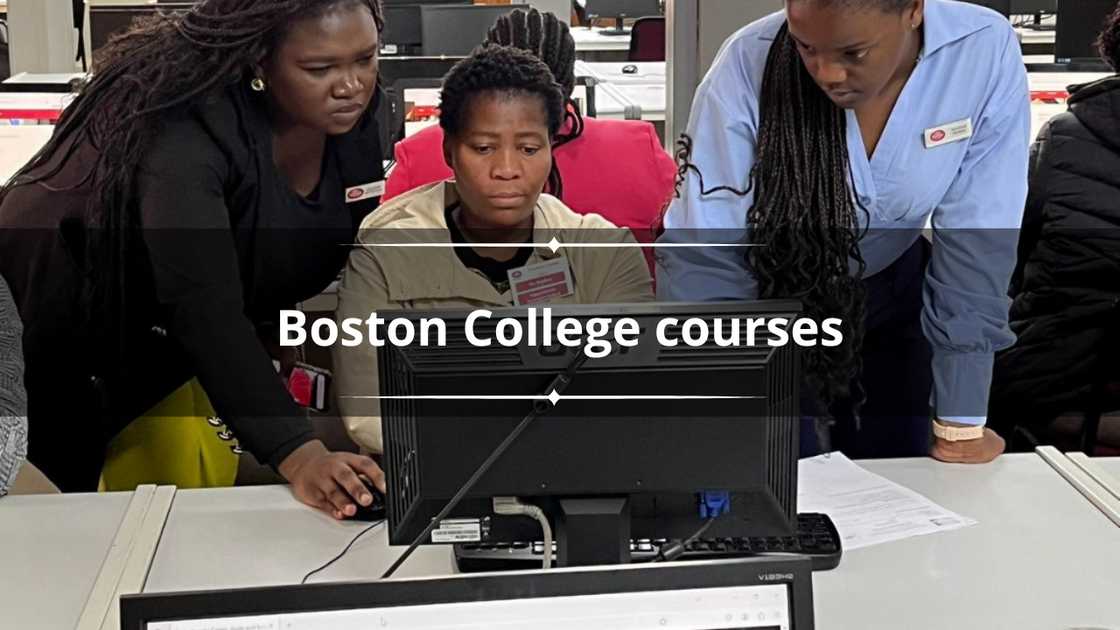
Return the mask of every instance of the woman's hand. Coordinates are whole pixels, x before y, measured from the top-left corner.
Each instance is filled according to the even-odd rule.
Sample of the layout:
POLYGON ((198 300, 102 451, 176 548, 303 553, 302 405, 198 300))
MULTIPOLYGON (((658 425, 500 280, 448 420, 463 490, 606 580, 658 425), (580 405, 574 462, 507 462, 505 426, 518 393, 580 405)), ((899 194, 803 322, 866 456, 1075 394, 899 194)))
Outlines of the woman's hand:
POLYGON ((308 505, 317 508, 339 520, 352 516, 357 512, 357 504, 368 506, 374 499, 357 475, 365 475, 381 493, 385 493, 385 476, 379 466, 370 458, 352 453, 328 451, 321 441, 313 440, 293 451, 279 466, 279 472, 291 484, 293 492, 298 499, 308 505))
POLYGON ((982 437, 972 440, 951 442, 935 436, 930 452, 930 456, 940 461, 950 463, 978 464, 991 462, 1004 452, 1006 446, 1003 438, 986 426, 982 437))

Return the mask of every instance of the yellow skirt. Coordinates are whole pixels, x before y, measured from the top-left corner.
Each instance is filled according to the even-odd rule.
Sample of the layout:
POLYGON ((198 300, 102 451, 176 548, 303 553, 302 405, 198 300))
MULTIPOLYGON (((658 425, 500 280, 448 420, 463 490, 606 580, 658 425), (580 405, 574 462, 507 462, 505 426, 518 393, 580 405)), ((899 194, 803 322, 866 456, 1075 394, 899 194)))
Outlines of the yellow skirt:
POLYGON ((142 484, 168 484, 184 488, 229 487, 233 485, 237 474, 240 451, 237 441, 217 416, 206 394, 197 380, 192 379, 139 418, 131 422, 109 445, 101 479, 101 491, 130 491, 142 484))

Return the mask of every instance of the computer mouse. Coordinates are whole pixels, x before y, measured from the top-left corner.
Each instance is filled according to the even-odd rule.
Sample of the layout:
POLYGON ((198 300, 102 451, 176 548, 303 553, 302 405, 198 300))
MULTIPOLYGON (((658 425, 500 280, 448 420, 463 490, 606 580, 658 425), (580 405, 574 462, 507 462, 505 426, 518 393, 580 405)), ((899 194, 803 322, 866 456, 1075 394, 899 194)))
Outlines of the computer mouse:
POLYGON ((624 74, 637 74, 639 68, 635 65, 631 64, 623 67, 621 72, 624 74))
POLYGON ((372 502, 367 506, 363 506, 355 501, 357 509, 355 514, 345 520, 366 521, 378 521, 386 519, 386 505, 384 495, 369 481, 362 476, 360 479, 367 489, 373 498, 372 502))

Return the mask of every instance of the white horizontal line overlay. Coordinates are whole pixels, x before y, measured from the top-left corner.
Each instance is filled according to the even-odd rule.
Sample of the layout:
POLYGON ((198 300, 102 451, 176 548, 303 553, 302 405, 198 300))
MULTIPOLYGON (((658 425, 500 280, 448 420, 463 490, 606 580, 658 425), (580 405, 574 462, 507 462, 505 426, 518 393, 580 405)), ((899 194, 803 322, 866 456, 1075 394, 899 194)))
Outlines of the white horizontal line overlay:
POLYGON ((550 400, 554 405, 563 400, 591 400, 595 401, 604 400, 732 400, 765 399, 765 396, 711 395, 562 395, 554 392, 547 395, 402 395, 398 396, 388 395, 381 396, 373 395, 366 396, 352 395, 344 395, 339 397, 348 399, 393 400, 550 400))
POLYGON ((390 248, 394 247, 411 248, 495 248, 508 249, 512 247, 520 247, 547 248, 554 252, 564 248, 696 248, 701 247, 732 248, 747 247, 745 248, 765 247, 765 244, 721 243, 643 243, 633 242, 611 243, 562 243, 555 240, 545 243, 356 243, 352 246, 367 248, 390 248))

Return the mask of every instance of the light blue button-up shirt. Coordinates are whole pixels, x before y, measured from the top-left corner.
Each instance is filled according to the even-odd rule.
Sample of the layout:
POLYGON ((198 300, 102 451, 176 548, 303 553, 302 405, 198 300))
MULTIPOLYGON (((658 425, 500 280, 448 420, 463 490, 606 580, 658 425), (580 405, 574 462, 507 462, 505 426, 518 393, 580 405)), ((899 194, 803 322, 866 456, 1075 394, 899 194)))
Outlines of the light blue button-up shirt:
MULTIPOLYGON (((922 324, 933 349, 933 407, 941 419, 972 424, 985 424, 994 352, 1012 345, 1014 337, 1008 327, 1008 285, 1015 261, 1018 234, 1027 191, 1030 114, 1028 83, 1018 40, 1007 19, 978 6, 942 0, 926 0, 924 20, 924 50, 893 111, 870 161, 854 111, 847 111, 847 142, 855 196, 870 215, 870 228, 860 244, 868 277, 888 267, 915 242, 928 222, 933 228, 933 255, 926 272, 922 324), (927 148, 924 131, 971 118, 973 133, 968 139, 927 148)), ((740 30, 727 41, 696 94, 687 131, 693 139, 692 161, 703 175, 705 189, 726 186, 746 190, 758 135, 760 89, 768 50, 785 19, 784 12, 768 16, 740 30)), ((757 299, 758 285, 746 267, 747 212, 754 199, 720 191, 702 196, 699 178, 691 172, 667 213, 662 243, 743 243, 744 247, 670 247, 657 249, 658 295, 665 302, 757 299)))

